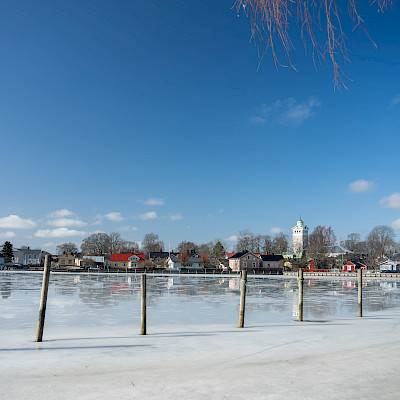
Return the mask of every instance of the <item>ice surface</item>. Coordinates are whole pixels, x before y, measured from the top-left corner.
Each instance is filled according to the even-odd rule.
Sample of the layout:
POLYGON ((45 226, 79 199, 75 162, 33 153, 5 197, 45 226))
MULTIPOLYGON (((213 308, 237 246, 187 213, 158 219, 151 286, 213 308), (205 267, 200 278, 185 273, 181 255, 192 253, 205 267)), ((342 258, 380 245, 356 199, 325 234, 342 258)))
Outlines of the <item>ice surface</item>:
POLYGON ((400 296, 398 282, 394 280, 366 280, 364 290, 364 318, 357 318, 357 290, 354 280, 332 279, 305 279, 305 323, 296 322, 297 284, 294 278, 249 278, 244 330, 237 328, 239 299, 237 278, 188 276, 148 277, 148 336, 140 336, 140 276, 129 275, 51 274, 43 343, 34 343, 40 295, 42 274, 1 272, 0 277, 0 361, 0 399, 133 399, 137 398, 232 399, 280 399, 395 398, 400 387, 397 376, 400 347, 400 296))

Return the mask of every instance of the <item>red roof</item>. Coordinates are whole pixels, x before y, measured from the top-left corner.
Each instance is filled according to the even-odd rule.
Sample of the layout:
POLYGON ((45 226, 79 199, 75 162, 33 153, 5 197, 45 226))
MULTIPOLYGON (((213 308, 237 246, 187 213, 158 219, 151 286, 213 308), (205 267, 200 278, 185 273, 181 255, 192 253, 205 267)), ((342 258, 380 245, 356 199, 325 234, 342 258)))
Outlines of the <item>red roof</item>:
POLYGON ((145 261, 145 255, 146 254, 133 252, 134 253, 111 253, 110 256, 110 261, 119 262, 125 262, 129 261, 129 257, 130 257, 133 255, 137 256, 141 261, 145 261))
POLYGON ((125 261, 127 262, 129 258, 130 257, 135 253, 111 253, 110 256, 110 261, 118 262, 125 261))
POLYGON ((227 255, 228 259, 235 255, 236 253, 237 252, 233 253, 227 253, 227 255))
POLYGON ((143 253, 135 253, 137 252, 134 253, 140 260, 145 261, 145 254, 143 253))

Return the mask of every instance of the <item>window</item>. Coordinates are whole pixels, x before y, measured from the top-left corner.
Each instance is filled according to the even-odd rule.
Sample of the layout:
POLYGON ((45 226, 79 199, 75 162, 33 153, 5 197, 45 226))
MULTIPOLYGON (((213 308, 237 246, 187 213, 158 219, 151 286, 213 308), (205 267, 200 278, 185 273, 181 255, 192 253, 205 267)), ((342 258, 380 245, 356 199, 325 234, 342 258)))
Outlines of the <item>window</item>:
POLYGON ((248 254, 247 259, 250 260, 250 255, 249 256, 248 254))
POLYGON ((247 262, 243 262, 243 267, 246 268, 247 268, 247 262))
POLYGON ((123 262, 123 267, 126 267, 126 262, 123 262))
POLYGON ((255 268, 256 268, 256 262, 252 262, 252 267, 255 268))
POLYGON ((114 266, 117 267, 118 267, 118 262, 114 262, 114 266))

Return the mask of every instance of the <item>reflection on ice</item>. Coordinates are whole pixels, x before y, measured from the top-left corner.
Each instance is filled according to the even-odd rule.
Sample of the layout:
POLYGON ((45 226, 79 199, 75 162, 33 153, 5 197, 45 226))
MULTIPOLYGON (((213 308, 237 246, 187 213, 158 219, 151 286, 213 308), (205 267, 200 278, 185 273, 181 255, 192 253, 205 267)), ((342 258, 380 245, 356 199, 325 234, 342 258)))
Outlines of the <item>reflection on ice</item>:
MULTIPOLYGON (((88 274, 51 274, 45 324, 55 324, 59 326, 88 326, 128 324, 138 325, 140 318, 140 275, 88 274)), ((234 277, 177 276, 172 277, 154 276, 149 275, 147 281, 147 290, 148 326, 160 324, 198 324, 211 323, 236 324, 239 304, 240 278, 234 277)), ((248 277, 246 308, 246 323, 285 321, 295 319, 298 315, 298 303, 297 281, 291 277, 248 277)), ((304 318, 310 320, 330 319, 357 314, 357 284, 355 279, 306 279, 304 281, 304 318)), ((1 326, 35 326, 37 318, 42 276, 38 273, 24 273, 0 272, 0 303, 3 311, 0 316, 1 326)), ((400 306, 400 286, 396 280, 365 280, 363 291, 364 313, 400 306)))

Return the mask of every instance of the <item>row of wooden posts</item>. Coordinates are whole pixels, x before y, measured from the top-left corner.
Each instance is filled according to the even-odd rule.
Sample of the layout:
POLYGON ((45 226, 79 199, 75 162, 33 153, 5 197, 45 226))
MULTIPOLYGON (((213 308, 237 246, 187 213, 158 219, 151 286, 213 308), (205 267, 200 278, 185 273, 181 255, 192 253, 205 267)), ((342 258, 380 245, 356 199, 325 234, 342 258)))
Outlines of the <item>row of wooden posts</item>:
MULTIPOLYGON (((50 273, 50 260, 47 254, 45 258, 43 277, 39 314, 36 338, 36 342, 41 342, 43 337, 47 298, 50 273)), ((247 285, 247 271, 243 270, 240 276, 240 295, 239 318, 239 328, 244 328, 245 310, 246 291, 247 285)), ((146 274, 141 274, 141 328, 140 335, 146 335, 146 274)), ((304 281, 303 274, 303 270, 299 270, 297 279, 298 283, 299 301, 298 299, 299 310, 298 321, 303 321, 303 287, 304 281)), ((359 268, 357 277, 358 279, 358 316, 362 318, 362 270, 359 268)))

